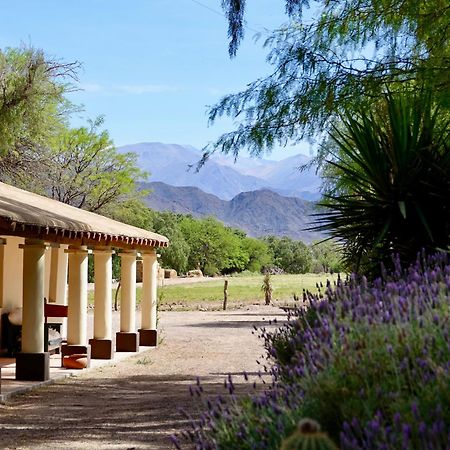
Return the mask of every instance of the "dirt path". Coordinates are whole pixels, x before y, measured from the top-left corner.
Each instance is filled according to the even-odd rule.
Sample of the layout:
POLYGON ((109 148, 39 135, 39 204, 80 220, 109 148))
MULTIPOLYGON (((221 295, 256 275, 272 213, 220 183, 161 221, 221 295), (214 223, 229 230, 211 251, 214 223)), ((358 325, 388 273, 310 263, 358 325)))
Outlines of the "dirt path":
MULTIPOLYGON (((263 352, 262 343, 252 332, 253 325, 266 326, 269 319, 284 320, 284 315, 278 308, 255 306, 228 312, 161 312, 162 343, 158 347, 113 365, 90 371, 76 378, 50 386, 16 398, 6 405, 0 406, 0 449, 158 449, 173 448, 166 437, 173 432, 182 429, 186 422, 178 408, 191 409, 196 406, 187 389, 199 375, 208 393, 222 392, 223 381, 228 373, 238 374, 245 370, 255 379, 260 366, 255 362, 263 352)), ((245 384, 243 376, 236 376, 235 383, 245 384)))

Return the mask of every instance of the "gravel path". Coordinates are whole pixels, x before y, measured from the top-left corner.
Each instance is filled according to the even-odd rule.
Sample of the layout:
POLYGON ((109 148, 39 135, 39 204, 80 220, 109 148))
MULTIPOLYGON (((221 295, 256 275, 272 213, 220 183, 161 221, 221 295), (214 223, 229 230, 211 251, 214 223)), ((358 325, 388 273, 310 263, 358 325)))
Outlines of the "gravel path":
POLYGON ((173 448, 166 436, 184 427, 186 421, 179 408, 195 411, 200 405, 190 397, 188 388, 199 375, 207 393, 213 394, 223 391, 223 381, 228 373, 241 374, 244 370, 251 374, 250 383, 246 383, 241 375, 236 375, 235 382, 243 392, 249 389, 261 367, 255 362, 263 353, 262 342, 252 332, 254 326, 267 326, 270 319, 285 320, 285 315, 277 308, 255 305, 240 310, 221 312, 162 312, 160 317, 162 341, 158 347, 107 367, 88 371, 78 377, 40 389, 16 398, 6 405, 0 405, 0 449, 160 449, 173 448))

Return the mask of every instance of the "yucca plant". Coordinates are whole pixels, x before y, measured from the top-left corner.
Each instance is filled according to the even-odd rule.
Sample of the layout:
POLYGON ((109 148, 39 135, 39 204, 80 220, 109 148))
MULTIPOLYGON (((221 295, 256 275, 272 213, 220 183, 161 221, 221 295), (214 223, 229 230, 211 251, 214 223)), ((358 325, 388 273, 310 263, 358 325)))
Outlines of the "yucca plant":
POLYGON ((271 276, 269 272, 266 272, 264 276, 262 286, 261 284, 261 289, 264 293, 265 299, 265 305, 270 305, 272 298, 273 288, 272 283, 271 276))
POLYGON ((450 147, 448 114, 435 107, 429 93, 423 91, 415 94, 386 94, 375 110, 344 116, 331 133, 332 153, 325 170, 330 187, 322 204, 327 210, 318 214, 318 229, 324 231, 344 244, 344 257, 351 270, 376 273, 380 266, 380 262, 389 263, 392 253, 397 253, 404 262, 412 261, 422 248, 429 249, 446 248, 450 241, 450 147))

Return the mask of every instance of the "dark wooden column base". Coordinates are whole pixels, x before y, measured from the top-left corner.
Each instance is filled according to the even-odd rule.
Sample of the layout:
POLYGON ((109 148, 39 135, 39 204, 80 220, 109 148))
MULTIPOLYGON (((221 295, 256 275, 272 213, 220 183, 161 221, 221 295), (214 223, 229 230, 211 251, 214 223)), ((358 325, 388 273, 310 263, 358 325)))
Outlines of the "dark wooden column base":
POLYGON ((116 352, 139 352, 139 346, 138 337, 137 333, 133 332, 116 332, 116 352))
POLYGON ((112 339, 96 339, 94 338, 89 340, 89 344, 91 347, 91 359, 112 359, 114 354, 112 339))
POLYGON ((153 347, 157 346, 157 330, 143 329, 139 329, 140 342, 138 343, 142 346, 149 346, 153 347))
POLYGON ((25 353, 19 352, 16 356, 16 380, 27 381, 45 381, 50 379, 50 375, 49 352, 35 353, 25 353))

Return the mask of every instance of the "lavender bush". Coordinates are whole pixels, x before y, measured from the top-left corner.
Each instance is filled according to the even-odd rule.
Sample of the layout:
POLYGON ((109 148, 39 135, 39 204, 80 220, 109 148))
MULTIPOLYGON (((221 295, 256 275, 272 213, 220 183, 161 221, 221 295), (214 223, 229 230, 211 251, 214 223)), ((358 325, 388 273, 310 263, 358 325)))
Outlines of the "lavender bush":
POLYGON ((427 259, 420 257, 416 264, 403 271, 397 260, 394 273, 385 275, 372 283, 352 277, 349 282, 327 290, 325 297, 310 296, 310 308, 296 311, 287 324, 275 332, 262 331, 268 355, 273 364, 270 370, 272 385, 262 393, 236 399, 231 376, 226 384, 230 394, 228 399, 207 400, 207 409, 199 420, 192 420, 190 429, 182 433, 199 449, 278 449, 283 438, 292 433, 298 421, 306 417, 316 420, 341 449, 450 449, 450 346, 449 333, 450 311, 450 260, 447 254, 441 253, 427 259))

